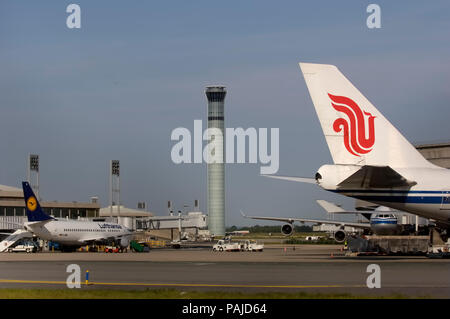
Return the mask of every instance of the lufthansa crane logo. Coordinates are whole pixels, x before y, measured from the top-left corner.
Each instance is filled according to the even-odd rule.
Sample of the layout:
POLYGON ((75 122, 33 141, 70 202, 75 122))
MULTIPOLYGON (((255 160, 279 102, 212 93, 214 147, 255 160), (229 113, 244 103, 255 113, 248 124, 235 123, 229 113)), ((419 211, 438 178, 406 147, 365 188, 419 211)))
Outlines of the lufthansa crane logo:
POLYGON ((28 210, 32 212, 36 209, 37 205, 37 201, 35 197, 33 196, 31 196, 27 201, 27 206, 28 210))
POLYGON ((343 131, 344 140, 344 144, 348 152, 356 156, 369 153, 373 148, 375 141, 375 129, 374 124, 375 116, 368 112, 363 111, 356 102, 349 98, 344 96, 337 96, 330 94, 328 95, 332 101, 331 105, 332 105, 334 109, 347 115, 348 120, 343 118, 336 119, 333 124, 333 128, 336 133, 343 131), (368 128, 366 133, 366 126, 365 115, 367 119, 368 128))

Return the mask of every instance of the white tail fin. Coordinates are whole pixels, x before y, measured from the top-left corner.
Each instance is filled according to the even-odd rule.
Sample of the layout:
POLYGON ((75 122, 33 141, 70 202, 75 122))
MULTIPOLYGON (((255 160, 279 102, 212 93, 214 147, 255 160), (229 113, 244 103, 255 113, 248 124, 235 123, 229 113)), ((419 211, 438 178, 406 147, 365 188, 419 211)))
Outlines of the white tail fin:
POLYGON ((300 67, 303 74, 333 159, 335 164, 345 164, 402 167, 434 167, 434 165, 427 161, 379 111, 352 84, 335 66, 331 65, 300 63, 300 67))
POLYGON ((334 204, 324 200, 316 200, 317 203, 328 213, 345 213, 346 211, 342 208, 334 204))

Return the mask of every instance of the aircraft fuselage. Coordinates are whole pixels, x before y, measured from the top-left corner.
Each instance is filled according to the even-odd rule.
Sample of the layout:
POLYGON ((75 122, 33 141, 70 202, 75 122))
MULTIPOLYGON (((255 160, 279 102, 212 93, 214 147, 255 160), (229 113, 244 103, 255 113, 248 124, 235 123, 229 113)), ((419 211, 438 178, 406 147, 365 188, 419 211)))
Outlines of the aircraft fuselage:
MULTIPOLYGON (((438 167, 434 168, 392 168, 408 180, 414 182, 414 185, 408 186, 391 188, 345 187, 338 186, 339 182, 351 175, 352 170, 339 176, 339 174, 327 177, 322 167, 330 165, 324 165, 319 169, 318 173, 321 178, 317 179, 318 184, 326 190, 354 198, 371 202, 376 204, 411 213, 430 219, 450 224, 450 170, 438 167)), ((349 171, 347 166, 344 171, 349 171)), ((343 168, 348 165, 342 165, 343 168)))
POLYGON ((115 223, 78 221, 69 221, 55 219, 44 223, 40 222, 29 222, 25 224, 26 229, 33 233, 41 239, 54 241, 66 245, 81 246, 84 242, 99 241, 129 236, 133 233, 126 228, 115 223))

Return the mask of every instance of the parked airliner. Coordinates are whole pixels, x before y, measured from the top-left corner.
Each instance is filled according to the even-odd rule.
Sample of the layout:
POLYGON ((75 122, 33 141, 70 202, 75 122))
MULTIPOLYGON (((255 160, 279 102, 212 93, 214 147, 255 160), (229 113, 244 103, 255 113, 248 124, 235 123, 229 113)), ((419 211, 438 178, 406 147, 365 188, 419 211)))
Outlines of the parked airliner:
POLYGON ((267 220, 283 222, 286 223, 281 226, 281 233, 286 236, 292 235, 294 231, 293 222, 307 223, 334 225, 338 227, 333 236, 337 243, 344 242, 348 235, 347 227, 351 227, 365 231, 369 231, 377 235, 394 235, 399 233, 400 229, 397 217, 389 210, 384 207, 377 208, 374 212, 354 211, 355 212, 346 211, 339 207, 333 204, 323 200, 317 200, 318 204, 324 208, 328 213, 339 214, 363 214, 370 222, 350 222, 334 220, 329 220, 286 217, 247 216, 241 211, 242 217, 259 220, 267 220))
POLYGON ((296 177, 265 175, 269 177, 300 182, 316 183, 325 190, 415 214, 435 221, 442 238, 446 241, 450 227, 450 170, 436 166, 425 159, 406 139, 334 65, 303 63, 299 63, 330 151, 334 164, 321 166, 315 175, 315 179, 296 177))
POLYGON ((24 225, 25 229, 42 239, 60 243, 64 250, 72 250, 78 247, 95 243, 104 244, 116 243, 124 248, 128 246, 133 232, 123 226, 116 223, 104 222, 97 222, 57 219, 46 214, 42 209, 33 191, 28 182, 22 182, 26 212, 28 220, 24 225))

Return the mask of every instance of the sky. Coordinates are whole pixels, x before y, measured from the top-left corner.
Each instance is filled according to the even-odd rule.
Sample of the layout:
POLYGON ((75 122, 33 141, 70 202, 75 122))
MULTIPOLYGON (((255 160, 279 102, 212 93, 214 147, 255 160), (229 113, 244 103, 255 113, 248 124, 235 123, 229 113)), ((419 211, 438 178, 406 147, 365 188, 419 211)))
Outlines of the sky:
MULTIPOLYGON (((111 159, 121 160, 121 200, 126 207, 137 208, 137 202, 147 201, 149 211, 165 216, 169 199, 179 211, 199 198, 202 211, 207 211, 206 164, 174 164, 169 156, 174 143, 170 138, 173 129, 183 127, 193 130, 194 120, 201 118, 206 126, 207 103, 204 91, 206 85, 224 84, 228 91, 225 103, 225 127, 280 128, 280 167, 277 174, 312 177, 320 166, 332 162, 329 152, 298 64, 301 61, 336 65, 377 108, 412 142, 443 141, 450 139, 449 119, 450 81, 449 1, 376 1, 381 9, 381 29, 369 29, 366 24, 368 1, 99 1, 20 1, 4 0, 0 5, 0 184, 18 187, 26 177, 27 156, 31 153, 40 154, 40 195, 44 200, 89 201, 91 196, 99 196, 102 206, 108 205, 108 164, 111 159), (68 29, 66 8, 71 2, 81 6, 81 29, 68 29)), ((260 176, 260 164, 226 164, 226 225, 247 225, 256 223, 242 218, 238 210, 257 215, 324 218, 325 214, 314 200, 325 199, 352 208, 353 201, 325 191, 314 185, 267 179, 260 176)))

